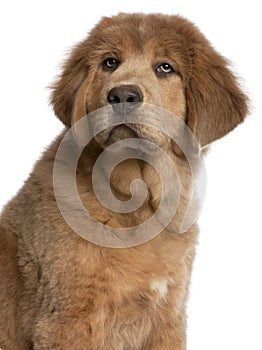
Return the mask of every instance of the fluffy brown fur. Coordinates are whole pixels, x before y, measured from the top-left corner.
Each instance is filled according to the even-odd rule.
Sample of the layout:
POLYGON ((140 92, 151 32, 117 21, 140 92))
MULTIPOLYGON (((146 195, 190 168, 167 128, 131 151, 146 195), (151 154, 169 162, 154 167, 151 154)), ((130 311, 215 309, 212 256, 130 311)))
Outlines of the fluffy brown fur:
MULTIPOLYGON (((123 249, 104 248, 93 244, 76 235, 65 222, 58 209, 53 189, 53 163, 64 132, 55 140, 35 166, 34 170, 20 191, 5 207, 1 217, 0 236, 0 347, 6 350, 36 350, 59 349, 67 350, 186 350, 186 321, 185 308, 198 228, 194 225, 184 234, 178 234, 175 220, 155 238, 141 245, 123 249)), ((181 17, 160 15, 121 14, 111 18, 103 18, 86 39, 75 47, 64 65, 62 74, 54 85, 51 100, 56 114, 68 128, 87 113, 108 104, 107 95, 111 88, 121 85, 136 85, 142 91, 145 102, 168 110, 186 122, 203 146, 225 135, 243 121, 247 111, 246 97, 237 85, 235 77, 227 66, 227 61, 218 54, 194 25, 181 17), (165 77, 157 77, 153 68, 156 63, 170 62, 177 72, 165 77), (115 57, 122 63, 114 72, 103 70, 102 61, 108 57, 115 57)), ((90 214, 100 222, 115 227, 125 227, 139 224, 152 215, 159 202, 161 190, 158 177, 153 168, 134 159, 120 163, 111 176, 111 185, 116 196, 124 200, 130 197, 129 185, 133 179, 140 178, 147 183, 150 194, 141 208, 130 214, 115 213, 102 206, 93 192, 91 177, 93 164, 104 147, 95 139, 84 151, 78 166, 77 177, 78 188, 82 201, 90 214)), ((177 219, 183 216, 190 180, 187 162, 166 139, 164 148, 176 165, 184 190, 184 202, 179 204, 177 219)), ((129 136, 127 130, 117 129, 114 137, 121 139, 129 136)), ((150 137, 157 140, 163 136, 151 133, 150 137)), ((150 132, 145 128, 141 132, 145 138, 150 132)))

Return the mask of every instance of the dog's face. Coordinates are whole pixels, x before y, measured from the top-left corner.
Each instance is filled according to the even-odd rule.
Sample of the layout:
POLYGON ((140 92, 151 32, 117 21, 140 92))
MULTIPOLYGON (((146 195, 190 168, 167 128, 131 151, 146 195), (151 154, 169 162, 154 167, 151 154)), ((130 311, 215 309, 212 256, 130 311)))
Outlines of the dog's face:
MULTIPOLYGON (((110 104, 114 113, 142 115, 149 112, 147 108, 143 108, 143 104, 150 104, 167 110, 183 120, 185 119, 186 103, 183 82, 176 62, 179 58, 174 55, 167 42, 162 42, 161 38, 157 37, 146 37, 144 42, 137 40, 139 34, 143 33, 146 29, 142 23, 134 34, 122 32, 115 33, 114 29, 110 28, 104 37, 105 43, 96 54, 97 56, 90 70, 86 98, 86 110, 90 112, 110 104), (114 36, 120 43, 117 48, 110 41, 114 36), (120 40, 123 36, 127 40, 120 40)), ((135 136, 151 140, 158 143, 162 144, 167 141, 164 135, 152 128, 140 124, 128 124, 115 127, 112 129, 107 129, 96 137, 97 142, 103 145, 121 139, 135 136)), ((74 116, 77 121, 79 114, 74 116)))
MULTIPOLYGON (((152 15, 128 15, 122 14, 112 18, 105 18, 96 26, 87 39, 75 47, 69 59, 65 64, 61 78, 53 85, 54 90, 52 100, 56 114, 66 125, 70 126, 88 113, 105 106, 112 106, 112 110, 124 113, 141 113, 142 103, 158 106, 170 112, 185 122, 196 136, 200 144, 204 146, 227 133, 243 120, 247 112, 246 97, 240 90, 232 73, 227 67, 227 63, 210 45, 196 27, 186 20, 176 16, 152 15)), ((97 142, 101 144, 132 136, 147 138, 159 141, 163 137, 144 126, 131 126, 122 125, 97 136, 97 142)))

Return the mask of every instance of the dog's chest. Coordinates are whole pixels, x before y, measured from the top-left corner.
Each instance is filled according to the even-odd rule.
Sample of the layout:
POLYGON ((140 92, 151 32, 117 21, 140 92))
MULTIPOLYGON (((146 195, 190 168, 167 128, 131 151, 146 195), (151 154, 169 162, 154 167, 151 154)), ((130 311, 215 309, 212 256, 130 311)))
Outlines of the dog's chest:
MULTIPOLYGON (((95 263, 92 267, 91 258, 73 259, 68 264, 63 266, 61 273, 56 274, 55 291, 50 301, 55 309, 54 316, 60 314, 58 318, 76 320, 80 330, 88 324, 91 330, 92 336, 96 338, 100 333, 107 338, 117 336, 113 343, 130 342, 130 346, 134 344, 142 344, 154 327, 157 327, 161 319, 168 321, 167 318, 172 317, 172 301, 176 287, 174 279, 163 271, 157 271, 149 257, 146 261, 136 260, 131 253, 129 261, 128 251, 119 255, 104 255, 102 259, 98 259, 98 254, 94 259, 95 263), (58 282, 60 291, 59 297, 57 293, 58 282)), ((162 262, 158 260, 158 269, 162 262)), ((47 308, 52 309, 51 304, 47 308)), ((55 271, 59 270, 58 266, 55 271)))
MULTIPOLYGON (((109 346, 110 343, 119 345, 119 350, 123 348, 128 349, 141 348, 148 340, 152 334, 152 330, 161 327, 163 323, 167 323, 175 318, 175 308, 172 300, 174 296, 175 284, 171 277, 164 276, 149 279, 146 284, 136 285, 131 283, 123 288, 119 287, 105 296, 105 303, 99 307, 92 317, 93 327, 94 333, 98 328, 98 324, 103 327, 103 333, 106 338, 104 346, 109 346), (109 333, 111 338, 109 341, 109 333)), ((126 280, 121 282, 125 284, 126 280)))

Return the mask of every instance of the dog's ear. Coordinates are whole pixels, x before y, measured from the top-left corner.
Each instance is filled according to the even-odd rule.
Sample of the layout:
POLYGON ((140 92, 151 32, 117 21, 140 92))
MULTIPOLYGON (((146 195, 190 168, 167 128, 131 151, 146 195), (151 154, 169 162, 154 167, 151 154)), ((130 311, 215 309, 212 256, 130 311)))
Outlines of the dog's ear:
MULTIPOLYGON (((82 96, 83 92, 80 86, 84 85, 88 75, 88 68, 87 64, 85 60, 85 48, 84 44, 80 44, 74 48, 71 54, 64 64, 62 68, 62 73, 55 83, 53 83, 51 87, 53 91, 52 92, 50 101, 53 106, 54 111, 57 116, 67 127, 71 127, 74 110, 80 108, 84 116, 85 113, 81 104, 81 108, 76 102, 78 91, 82 96)), ((84 101, 82 98, 81 103, 84 101)))
POLYGON ((90 73, 90 64, 94 59, 92 56, 92 49, 101 42, 101 31, 113 22, 111 18, 104 17, 92 31, 85 40, 76 45, 62 67, 62 73, 58 78, 51 86, 52 92, 50 102, 53 106, 54 111, 57 116, 65 125, 69 127, 83 116, 86 114, 86 98, 87 91, 92 81, 93 77, 90 73))
POLYGON ((186 85, 187 111, 187 122, 202 147, 227 134, 243 121, 248 111, 247 98, 238 85, 236 77, 228 67, 228 62, 216 52, 202 34, 194 27, 194 33, 191 38, 186 38, 189 43, 189 50, 191 62, 191 74, 186 85))

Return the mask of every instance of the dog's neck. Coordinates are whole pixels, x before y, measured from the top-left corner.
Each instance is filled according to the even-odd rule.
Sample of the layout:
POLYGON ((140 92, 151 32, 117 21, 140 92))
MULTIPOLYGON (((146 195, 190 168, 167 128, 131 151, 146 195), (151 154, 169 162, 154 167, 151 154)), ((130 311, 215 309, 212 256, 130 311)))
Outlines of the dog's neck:
MULTIPOLYGON (((162 197, 162 185, 160 177, 156 170, 149 163, 136 159, 128 159, 118 164, 114 169, 109 179, 103 167, 103 163, 100 164, 99 174, 101 183, 108 183, 114 197, 121 202, 125 202, 131 199, 132 195, 130 186, 134 180, 138 179, 144 182, 147 187, 147 195, 142 205, 136 210, 127 213, 115 212, 104 207, 97 199, 93 186, 92 179, 92 175, 96 161, 100 153, 93 144, 92 147, 85 150, 80 159, 79 165, 82 169, 78 173, 83 175, 83 168, 86 175, 85 179, 79 175, 78 182, 78 188, 80 197, 84 205, 91 215, 101 222, 109 224, 115 227, 121 227, 124 225, 132 226, 141 224, 150 218, 157 209, 162 197), (92 201, 96 201, 96 205, 92 205, 92 201), (92 195, 92 199, 90 202, 90 195, 92 195), (84 195, 88 192, 88 196, 84 195)), ((179 158, 171 151, 170 156, 174 162, 177 170, 177 175, 184 174, 182 179, 176 177, 170 180, 169 186, 173 188, 179 184, 182 190, 175 218, 172 224, 172 230, 176 230, 183 218, 186 210, 191 191, 189 177, 186 175, 189 170, 187 165, 183 159, 179 158), (186 186, 183 184, 185 179, 186 186)))

